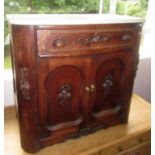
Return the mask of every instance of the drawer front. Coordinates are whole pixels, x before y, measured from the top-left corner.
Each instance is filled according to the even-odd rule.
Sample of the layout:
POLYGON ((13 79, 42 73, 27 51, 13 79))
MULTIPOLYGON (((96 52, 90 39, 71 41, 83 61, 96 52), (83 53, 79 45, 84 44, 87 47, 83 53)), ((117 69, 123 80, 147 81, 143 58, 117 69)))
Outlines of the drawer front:
POLYGON ((151 155, 151 142, 149 141, 143 144, 133 148, 123 153, 119 154, 120 155, 151 155))
MULTIPOLYGON (((141 133, 139 136, 139 134, 129 138, 125 137, 125 139, 121 139, 113 144, 107 147, 106 148, 103 144, 103 149, 102 146, 97 149, 96 149, 87 153, 90 155, 146 155, 142 153, 141 152, 145 150, 146 149, 142 149, 147 147, 147 152, 149 152, 150 146, 149 148, 150 143, 149 143, 151 139, 151 135, 150 131, 146 131, 148 132, 141 133), (142 154, 138 154, 139 152, 142 154), (137 153, 137 154, 133 154, 136 153, 137 153)), ((145 154, 148 155, 150 154, 145 154)))
POLYGON ((126 46, 132 46, 134 42, 134 35, 133 31, 129 30, 124 31, 122 30, 94 30, 66 30, 58 31, 60 30, 48 30, 40 29, 42 30, 37 30, 37 39, 38 55, 41 56, 65 56, 70 55, 87 54, 87 52, 86 51, 94 49, 112 48, 126 46))
POLYGON ((151 155, 151 142, 150 141, 146 143, 130 151, 129 152, 130 155, 151 155))
POLYGON ((131 149, 132 151, 132 148, 136 148, 140 146, 145 144, 146 143, 151 140, 151 134, 150 132, 146 132, 139 135, 136 135, 136 136, 129 139, 125 141, 120 142, 117 146, 116 149, 117 149, 117 153, 120 153, 120 155, 124 155, 124 153, 131 149))

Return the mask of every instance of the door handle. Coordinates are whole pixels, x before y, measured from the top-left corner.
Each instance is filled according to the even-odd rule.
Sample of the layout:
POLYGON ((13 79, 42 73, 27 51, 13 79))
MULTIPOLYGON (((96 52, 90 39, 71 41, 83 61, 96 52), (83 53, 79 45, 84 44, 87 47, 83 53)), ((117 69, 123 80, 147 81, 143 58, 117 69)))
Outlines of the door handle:
POLYGON ((85 89, 86 92, 94 92, 96 89, 95 85, 91 84, 90 86, 86 86, 85 89))
POLYGON ((85 89, 86 92, 90 92, 90 87, 88 86, 86 86, 85 89))
POLYGON ((91 84, 90 87, 90 92, 94 92, 96 89, 95 85, 91 84))

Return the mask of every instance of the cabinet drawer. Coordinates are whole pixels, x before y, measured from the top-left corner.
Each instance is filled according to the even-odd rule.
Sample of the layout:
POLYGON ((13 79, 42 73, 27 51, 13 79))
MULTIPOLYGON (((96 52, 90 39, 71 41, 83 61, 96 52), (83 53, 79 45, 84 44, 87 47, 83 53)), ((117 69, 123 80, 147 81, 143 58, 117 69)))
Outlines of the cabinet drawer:
POLYGON ((115 29, 109 30, 81 30, 61 30, 63 31, 55 30, 48 30, 40 29, 42 30, 37 30, 37 39, 38 55, 41 56, 65 56, 72 55, 87 54, 89 49, 90 50, 97 49, 110 48, 126 46, 132 46, 134 41, 134 33, 130 30, 125 30, 127 31, 121 30, 113 30, 115 29))
MULTIPOLYGON (((92 155, 106 155, 104 154, 109 155, 141 155, 139 154, 133 154, 135 153, 144 151, 146 149, 142 149, 147 147, 147 150, 150 150, 149 149, 149 147, 150 143, 149 143, 151 138, 150 131, 148 131, 137 135, 133 135, 133 137, 127 137, 121 140, 121 139, 113 144, 107 147, 103 147, 102 149, 102 145, 96 152, 96 150, 89 153, 87 154, 92 155)), ((144 154, 142 152, 142 154, 143 155, 146 155, 144 154)), ((149 152, 149 151, 146 151, 148 152, 149 152)))
POLYGON ((143 144, 133 148, 123 153, 119 154, 120 155, 151 155, 151 142, 149 141, 143 144))
POLYGON ((125 141, 120 142, 118 146, 117 144, 117 149, 118 153, 123 154, 120 152, 126 151, 135 147, 137 147, 143 145, 149 141, 150 141, 151 137, 150 132, 149 133, 147 132, 145 133, 144 133, 140 135, 136 135, 136 136, 129 139, 125 141))

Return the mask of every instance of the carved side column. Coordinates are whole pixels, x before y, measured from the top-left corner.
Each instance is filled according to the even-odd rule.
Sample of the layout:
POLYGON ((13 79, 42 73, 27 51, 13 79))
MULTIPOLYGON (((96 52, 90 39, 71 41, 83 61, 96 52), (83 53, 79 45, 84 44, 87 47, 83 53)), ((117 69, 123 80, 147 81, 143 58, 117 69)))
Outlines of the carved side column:
POLYGON ((36 71, 36 52, 34 38, 34 30, 33 26, 29 26, 11 25, 11 33, 12 31, 11 37, 12 53, 14 78, 15 83, 14 81, 15 86, 17 89, 17 95, 18 113, 20 130, 21 144, 22 148, 26 151, 32 153, 30 152, 35 152, 40 149, 39 138, 38 124, 37 107, 37 102, 36 71))

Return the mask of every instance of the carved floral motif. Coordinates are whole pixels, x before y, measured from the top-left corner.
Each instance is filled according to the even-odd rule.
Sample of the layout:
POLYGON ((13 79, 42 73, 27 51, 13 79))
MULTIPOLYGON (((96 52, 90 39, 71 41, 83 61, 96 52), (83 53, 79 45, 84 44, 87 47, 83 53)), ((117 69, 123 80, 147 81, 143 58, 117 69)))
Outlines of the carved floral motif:
POLYGON ((25 67, 24 67, 20 69, 21 77, 20 84, 20 88, 23 98, 27 100, 30 100, 30 85, 28 79, 28 69, 25 67))
POLYGON ((110 92, 113 85, 113 76, 110 74, 108 74, 105 78, 103 83, 102 86, 104 90, 104 97, 106 98, 110 92))
POLYGON ((109 40, 110 38, 111 37, 107 36, 95 33, 95 34, 88 36, 90 37, 85 38, 81 38, 77 40, 77 42, 83 45, 89 45, 93 43, 105 42, 109 40))
POLYGON ((58 95, 58 102, 61 107, 64 106, 68 106, 70 104, 72 95, 72 89, 70 85, 66 84, 60 87, 60 91, 58 95))

